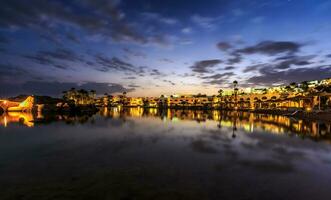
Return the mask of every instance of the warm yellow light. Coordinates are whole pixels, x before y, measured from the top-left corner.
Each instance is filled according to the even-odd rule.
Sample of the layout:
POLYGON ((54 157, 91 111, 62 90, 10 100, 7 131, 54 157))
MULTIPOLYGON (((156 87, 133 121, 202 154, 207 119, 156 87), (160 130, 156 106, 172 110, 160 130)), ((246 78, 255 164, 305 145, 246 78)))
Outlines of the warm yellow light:
POLYGON ((7 127, 7 118, 8 117, 4 116, 4 127, 7 127))

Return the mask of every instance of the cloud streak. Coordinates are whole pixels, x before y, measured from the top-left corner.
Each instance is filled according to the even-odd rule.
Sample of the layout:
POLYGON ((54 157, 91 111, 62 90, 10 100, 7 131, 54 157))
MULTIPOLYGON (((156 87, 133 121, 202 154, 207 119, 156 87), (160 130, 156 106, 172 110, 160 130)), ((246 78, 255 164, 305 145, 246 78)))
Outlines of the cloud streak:
MULTIPOLYGON (((27 1, 14 0, 10 1, 1 2, 0 13, 0 27, 10 29, 11 27, 26 28, 38 32, 45 38, 58 43, 58 34, 61 34, 60 26, 65 26, 74 29, 78 29, 90 35, 101 35, 102 37, 110 39, 114 41, 121 41, 132 42, 142 44, 153 42, 157 43, 159 41, 152 39, 150 39, 143 34, 131 23, 126 21, 124 13, 119 8, 119 1, 113 0, 108 1, 104 0, 92 1, 93 0, 74 1, 69 4, 65 4, 61 1, 43 1, 35 0, 27 1), (84 10, 84 12, 79 11, 84 10)), ((67 34, 66 38, 77 43, 80 40, 72 34, 67 34)), ((167 23, 173 23, 168 19, 163 19, 167 23)))
POLYGON ((320 66, 312 68, 299 68, 291 69, 284 71, 279 71, 268 66, 265 66, 259 69, 259 71, 260 75, 257 75, 252 77, 247 80, 248 83, 252 83, 256 85, 260 85, 269 86, 273 84, 288 84, 292 82, 300 82, 310 80, 314 80, 326 78, 330 78, 331 76, 331 67, 330 65, 326 65, 324 66, 320 66))
POLYGON ((283 53, 293 54, 299 51, 299 50, 303 45, 299 43, 288 41, 262 41, 255 45, 236 50, 236 53, 247 54, 263 54, 271 56, 283 53))
POLYGON ((56 96, 58 97, 62 95, 62 92, 72 88, 90 90, 96 90, 97 94, 101 95, 105 93, 113 94, 111 93, 131 92, 135 90, 134 88, 126 88, 120 84, 112 83, 106 83, 88 82, 81 84, 76 83, 72 82, 61 82, 53 81, 55 82, 43 81, 28 81, 21 84, 15 84, 5 83, 4 87, 8 88, 9 87, 15 86, 17 90, 13 91, 8 89, 3 88, 0 92, 0 96, 5 96, 23 94, 47 95, 52 96, 56 96))
POLYGON ((194 65, 189 68, 191 68, 193 72, 199 73, 203 74, 204 73, 212 72, 209 70, 214 67, 223 62, 223 61, 218 59, 214 59, 212 60, 204 60, 196 62, 195 63, 194 65))

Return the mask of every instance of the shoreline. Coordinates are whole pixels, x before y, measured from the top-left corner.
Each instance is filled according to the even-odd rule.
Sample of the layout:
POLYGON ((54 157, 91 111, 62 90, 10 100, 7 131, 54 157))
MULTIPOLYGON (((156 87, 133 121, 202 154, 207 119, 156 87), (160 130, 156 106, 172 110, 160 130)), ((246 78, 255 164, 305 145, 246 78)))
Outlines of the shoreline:
MULTIPOLYGON (((224 109, 205 107, 183 107, 179 106, 169 107, 155 107, 133 106, 123 106, 123 108, 153 108, 161 110, 165 109, 180 110, 192 110, 213 111, 231 111, 246 112, 260 114, 269 114, 274 115, 285 116, 291 118, 299 119, 304 120, 310 120, 327 122, 331 122, 331 111, 327 111, 323 110, 319 111, 311 111, 309 112, 298 109, 299 110, 290 110, 292 111, 284 110, 279 110, 259 109, 255 110, 245 109, 236 109, 238 110, 227 108, 228 109, 224 109)), ((111 107, 115 107, 117 106, 113 106, 111 107)))
MULTIPOLYGON (((163 110, 167 109, 178 110, 182 110, 217 111, 231 111, 244 112, 260 114, 268 114, 273 115, 284 116, 297 119, 306 120, 310 120, 327 122, 331 122, 331 111, 313 111, 309 112, 300 110, 296 110, 299 112, 295 112, 295 110, 290 111, 286 110, 278 110, 260 109, 256 110, 244 109, 239 109, 237 110, 228 108, 224 109, 205 107, 183 107, 179 106, 171 107, 155 107, 133 106, 123 106, 123 108, 134 108, 153 109, 163 110)), ((99 111, 104 107, 84 106, 77 107, 68 110, 64 109, 57 110, 53 109, 43 111, 44 114, 56 113, 61 114, 65 113, 78 114, 93 114, 99 111)), ((9 111, 4 111, 0 108, 0 115, 4 114, 9 111)), ((107 108, 114 108, 118 106, 112 106, 107 108)))
POLYGON ((317 111, 319 112, 313 111, 309 112, 303 111, 299 111, 298 113, 294 114, 293 115, 294 111, 272 110, 250 110, 252 111, 247 111, 249 112, 261 114, 266 114, 279 115, 297 119, 306 120, 310 120, 327 122, 331 122, 331 111, 317 111))

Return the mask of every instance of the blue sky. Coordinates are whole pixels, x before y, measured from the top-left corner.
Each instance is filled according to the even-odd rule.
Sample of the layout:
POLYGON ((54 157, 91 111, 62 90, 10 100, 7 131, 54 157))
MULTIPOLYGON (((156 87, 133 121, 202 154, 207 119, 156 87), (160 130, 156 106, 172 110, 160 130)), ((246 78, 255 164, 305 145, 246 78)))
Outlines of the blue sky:
POLYGON ((200 93, 215 94, 219 88, 228 88, 233 80, 239 80, 239 87, 262 87, 331 77, 331 52, 330 48, 331 22, 331 0, 208 0, 201 1, 167 0, 103 0, 43 1, 5 0, 0 2, 0 96, 8 96, 23 93, 45 94, 57 96, 70 87, 96 89, 99 94, 107 93, 116 93, 126 91, 133 96, 157 96, 161 94, 186 93, 200 93))

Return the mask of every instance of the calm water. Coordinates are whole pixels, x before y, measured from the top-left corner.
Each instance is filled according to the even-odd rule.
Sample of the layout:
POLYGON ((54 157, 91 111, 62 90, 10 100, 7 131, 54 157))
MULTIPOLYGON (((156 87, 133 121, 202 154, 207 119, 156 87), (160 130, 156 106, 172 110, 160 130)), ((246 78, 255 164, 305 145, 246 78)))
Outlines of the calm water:
POLYGON ((277 116, 230 112, 177 111, 173 110, 159 111, 155 109, 144 110, 136 108, 122 110, 115 109, 103 110, 98 114, 91 116, 34 116, 30 114, 12 113, 0 117, 0 199, 119 199, 278 199, 331 199, 331 128, 330 124, 299 120, 277 116))

